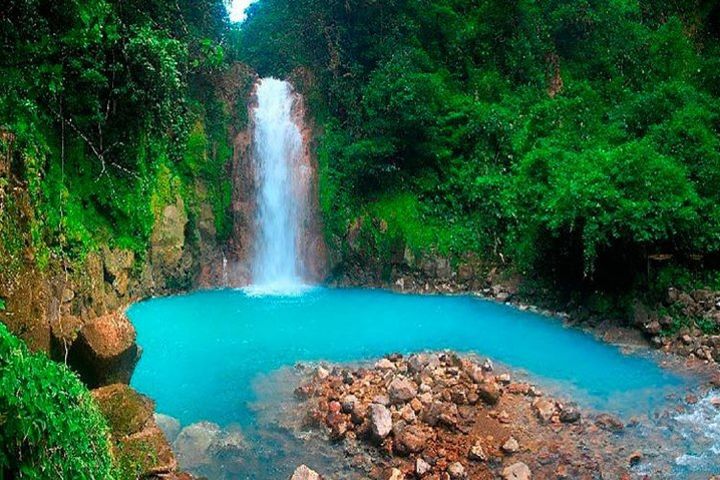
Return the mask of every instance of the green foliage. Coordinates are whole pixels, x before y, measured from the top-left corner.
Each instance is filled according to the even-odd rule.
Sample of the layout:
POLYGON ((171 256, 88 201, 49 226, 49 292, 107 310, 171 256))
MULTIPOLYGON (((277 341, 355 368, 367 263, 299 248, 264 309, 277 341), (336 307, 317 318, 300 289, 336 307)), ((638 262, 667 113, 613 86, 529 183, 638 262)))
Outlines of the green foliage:
MULTIPOLYGON (((190 104, 217 101, 209 78, 225 69, 229 60, 222 45, 229 28, 224 3, 220 0, 186 2, 93 0, 84 2, 63 0, 46 5, 35 0, 12 0, 0 20, 0 127, 15 137, 11 154, 18 178, 27 184, 35 211, 29 226, 37 263, 44 265, 53 256, 82 259, 87 252, 105 244, 131 249, 142 255, 146 249, 154 220, 153 199, 168 197, 154 194, 159 169, 166 168, 182 183, 181 193, 189 195, 198 177, 208 170, 219 170, 229 156, 225 150, 217 163, 185 165, 185 161, 194 161, 197 138, 187 137, 198 119, 191 113, 190 104), (188 141, 191 154, 185 154, 188 141)), ((225 190, 211 194, 213 204, 227 204, 225 190)))
POLYGON ((66 367, 52 362, 42 354, 31 354, 21 341, 9 333, 6 327, 0 323, 0 474, 7 478, 42 479, 47 478, 108 479, 117 478, 111 454, 107 425, 87 390, 76 376, 66 367))
MULTIPOLYGON (((491 260, 511 261, 522 271, 571 277, 573 282, 606 278, 622 265, 628 278, 643 272, 647 253, 672 253, 679 258, 717 255, 720 249, 720 93, 717 73, 720 63, 717 30, 720 7, 709 2, 648 2, 640 0, 509 2, 498 0, 417 0, 325 2, 310 0, 266 0, 254 4, 239 36, 239 54, 263 74, 286 75, 299 66, 310 69, 316 78, 307 94, 323 128, 318 147, 322 207, 331 244, 339 244, 356 220, 365 217, 364 228, 376 229, 382 219, 387 225, 387 238, 414 248, 461 253, 468 248, 491 260)), ((375 241, 376 255, 390 261, 387 247, 375 241)))

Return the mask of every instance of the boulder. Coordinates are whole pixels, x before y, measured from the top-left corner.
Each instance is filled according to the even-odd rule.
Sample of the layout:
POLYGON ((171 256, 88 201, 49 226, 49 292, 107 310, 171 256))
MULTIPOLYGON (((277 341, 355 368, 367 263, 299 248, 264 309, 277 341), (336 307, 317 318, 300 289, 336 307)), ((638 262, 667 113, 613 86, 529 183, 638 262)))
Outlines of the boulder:
POLYGON ((529 467, 525 464, 521 462, 517 462, 505 468, 502 472, 502 476, 503 480, 531 480, 532 476, 529 467))
POLYGON ((384 405, 376 404, 372 404, 369 408, 369 422, 372 433, 377 439, 381 440, 388 436, 392 429, 392 417, 390 411, 384 405))
POLYGON ((68 359, 68 364, 77 371, 81 378, 90 388, 94 388, 115 383, 128 383, 140 356, 140 352, 136 343, 136 333, 134 328, 123 312, 116 312, 96 319, 86 324, 79 332, 78 337, 69 350, 68 359))
POLYGON ((173 417, 159 413, 155 413, 154 416, 155 421, 158 426, 163 432, 168 442, 172 443, 176 438, 180 432, 181 426, 178 420, 173 417))
POLYGON ((173 447, 178 457, 181 468, 191 470, 203 465, 211 463, 210 453, 209 451, 211 446, 220 435, 220 427, 216 424, 208 422, 195 423, 183 428, 173 443, 173 447))
POLYGON ((126 459, 138 476, 160 475, 172 472, 177 468, 177 461, 165 436, 154 420, 153 413, 154 406, 152 402, 125 384, 113 384, 92 391, 92 395, 101 411, 108 421, 116 457, 126 459))
POLYGON ((415 383, 403 377, 397 377, 393 379, 388 388, 388 393, 391 404, 401 404, 409 401, 416 397, 418 392, 415 383))
POLYGON ((322 480, 322 477, 316 472, 309 468, 305 465, 301 465, 296 468, 294 472, 290 478, 290 480, 322 480))

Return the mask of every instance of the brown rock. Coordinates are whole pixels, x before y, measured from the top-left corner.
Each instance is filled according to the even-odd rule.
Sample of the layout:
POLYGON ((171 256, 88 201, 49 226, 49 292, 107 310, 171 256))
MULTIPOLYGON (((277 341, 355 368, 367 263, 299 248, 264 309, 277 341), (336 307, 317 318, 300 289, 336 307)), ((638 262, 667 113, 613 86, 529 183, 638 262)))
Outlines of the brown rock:
POLYGON ((116 454, 130 461, 136 471, 143 476, 173 472, 177 467, 177 462, 168 442, 153 418, 153 403, 145 397, 139 394, 130 387, 123 384, 115 384, 93 390, 92 394, 101 411, 108 421, 116 454))
POLYGON ((467 478, 467 474, 463 465, 459 462, 452 462, 447 468, 447 472, 452 480, 462 480, 467 478))
POLYGON ((482 400, 489 405, 493 405, 497 404, 502 394, 502 392, 496 382, 490 381, 485 381, 478 386, 477 393, 482 400))
POLYGON ((543 398, 539 398, 534 401, 532 405, 538 418, 544 422, 548 422, 553 416, 556 412, 556 408, 555 403, 547 399, 543 398))
POLYGON ((85 383, 92 388, 113 383, 128 383, 140 355, 139 350, 135 342, 136 336, 134 328, 123 312, 117 312, 96 319, 85 325, 80 331, 77 339, 73 344, 69 352, 68 359, 69 365, 77 371, 85 383))
POLYGON ((394 447, 397 453, 404 455, 421 452, 425 447, 428 437, 427 433, 420 428, 414 425, 399 429, 395 434, 395 440, 394 447))
POLYGON ((417 396, 417 387, 413 382, 403 377, 395 377, 388 387, 388 394, 391 404, 401 404, 411 400, 417 396))

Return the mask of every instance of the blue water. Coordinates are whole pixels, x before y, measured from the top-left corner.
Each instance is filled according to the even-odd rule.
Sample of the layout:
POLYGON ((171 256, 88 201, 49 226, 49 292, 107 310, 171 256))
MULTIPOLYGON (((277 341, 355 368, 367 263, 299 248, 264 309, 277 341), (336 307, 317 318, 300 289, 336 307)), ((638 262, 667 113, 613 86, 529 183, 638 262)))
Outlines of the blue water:
POLYGON ((668 392, 676 391, 688 380, 662 369, 651 358, 623 354, 618 348, 598 341, 589 334, 564 327, 559 320, 468 296, 433 296, 403 295, 374 290, 317 288, 297 297, 258 297, 234 290, 199 292, 190 295, 144 301, 130 308, 129 315, 136 327, 143 355, 132 380, 133 385, 156 400, 158 411, 174 416, 184 424, 207 419, 220 424, 252 424, 253 418, 247 403, 254 401, 253 382, 263 374, 300 361, 357 361, 376 358, 392 352, 450 349, 487 356, 512 368, 525 370, 531 378, 545 388, 556 389, 584 406, 623 414, 646 413, 661 403, 668 392))

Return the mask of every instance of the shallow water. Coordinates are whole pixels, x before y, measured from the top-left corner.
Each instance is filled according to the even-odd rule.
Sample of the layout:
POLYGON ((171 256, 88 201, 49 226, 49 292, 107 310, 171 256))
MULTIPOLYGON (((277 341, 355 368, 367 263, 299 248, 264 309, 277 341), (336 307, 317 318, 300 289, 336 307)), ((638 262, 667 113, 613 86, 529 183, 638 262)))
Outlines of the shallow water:
POLYGON ((250 385, 257 376, 300 361, 355 361, 377 357, 393 352, 448 349, 485 355, 516 369, 523 369, 546 388, 557 388, 584 406, 626 415, 647 413, 662 403, 666 393, 677 390, 688 380, 662 369, 649 358, 621 353, 618 348, 598 341, 589 334, 567 328, 558 320, 468 296, 434 296, 402 295, 373 290, 337 290, 317 288, 296 297, 256 296, 233 290, 201 292, 186 296, 150 300, 133 306, 129 312, 138 332, 138 342, 145 351, 133 378, 133 385, 156 400, 158 410, 178 418, 183 424, 208 419, 222 425, 231 423, 252 424, 253 417, 248 405, 255 397, 250 385))

